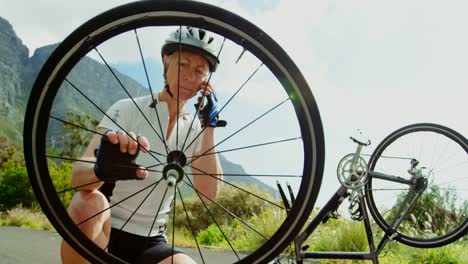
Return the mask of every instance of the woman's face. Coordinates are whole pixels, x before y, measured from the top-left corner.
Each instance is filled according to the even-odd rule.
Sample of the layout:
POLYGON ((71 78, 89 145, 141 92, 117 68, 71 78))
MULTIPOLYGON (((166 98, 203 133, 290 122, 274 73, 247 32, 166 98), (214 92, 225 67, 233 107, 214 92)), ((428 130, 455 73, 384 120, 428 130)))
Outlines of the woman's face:
POLYGON ((189 51, 182 51, 180 58, 180 87, 179 84, 179 53, 177 50, 169 57, 165 55, 164 58, 168 64, 166 74, 166 80, 169 86, 169 88, 175 98, 179 98, 179 100, 186 101, 193 97, 199 90, 203 88, 202 83, 208 75, 209 69, 208 61, 202 56, 197 53, 189 51))

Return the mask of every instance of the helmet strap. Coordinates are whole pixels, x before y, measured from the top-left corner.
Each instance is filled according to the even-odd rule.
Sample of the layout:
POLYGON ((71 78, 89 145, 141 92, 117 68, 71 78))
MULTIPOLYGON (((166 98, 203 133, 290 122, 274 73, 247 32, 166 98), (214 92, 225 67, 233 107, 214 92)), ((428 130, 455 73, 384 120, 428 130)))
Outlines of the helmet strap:
POLYGON ((169 86, 166 82, 165 85, 166 86, 164 86, 167 91, 171 97, 171 98, 175 98, 174 97, 172 93, 169 88, 169 86))
POLYGON ((172 93, 169 88, 169 84, 167 82, 166 71, 167 73, 168 66, 165 61, 163 57, 164 74, 163 72, 164 84, 164 88, 166 89, 168 93, 171 97, 171 98, 175 98, 174 97, 172 93))

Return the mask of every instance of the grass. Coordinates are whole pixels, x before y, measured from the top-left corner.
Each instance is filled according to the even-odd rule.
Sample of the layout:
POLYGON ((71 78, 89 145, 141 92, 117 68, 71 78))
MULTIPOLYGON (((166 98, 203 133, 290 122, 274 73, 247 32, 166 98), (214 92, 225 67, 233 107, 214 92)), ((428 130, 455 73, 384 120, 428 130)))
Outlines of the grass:
MULTIPOLYGON (((346 251, 350 252, 359 251, 369 251, 368 245, 364 227, 362 222, 357 222, 342 218, 340 219, 330 219, 327 223, 319 225, 318 227, 306 241, 303 245, 311 245, 307 251, 346 251)), ((392 244, 390 250, 388 250, 388 244, 379 257, 379 263, 386 264, 408 263, 413 264, 419 263, 424 264, 445 264, 468 263, 468 251, 467 249, 468 241, 465 237, 452 244, 437 248, 430 248, 426 249, 410 247, 399 243, 392 244)), ((319 263, 372 263, 371 261, 353 260, 332 260, 322 259, 319 263)), ((375 243, 379 243, 381 236, 380 229, 374 224, 372 228, 374 235, 375 243)))
POLYGON ((457 241, 457 242, 447 245, 443 247, 426 249, 410 247, 402 244, 395 244, 386 256, 382 255, 379 259, 381 263, 402 263, 417 264, 421 263, 426 264, 426 263, 437 264, 447 264, 468 263, 468 257, 466 251, 466 242, 457 241))
POLYGON ((318 251, 344 251, 357 252, 368 251, 368 247, 366 233, 362 222, 358 222, 347 219, 337 220, 331 218, 327 224, 320 226, 312 240, 309 240, 305 243, 310 243, 311 247, 311 250, 318 251))
MULTIPOLYGON (((305 243, 310 245, 309 251, 368 251, 367 240, 362 222, 357 222, 346 219, 330 219, 327 223, 320 225, 305 243)), ((385 264, 404 263, 414 264, 419 263, 447 264, 468 263, 467 239, 463 238, 457 242, 440 248, 424 249, 410 247, 399 243, 394 243, 386 255, 387 247, 379 257, 379 263, 385 264)), ((16 226, 24 228, 43 230, 54 230, 52 226, 44 214, 39 209, 30 209, 19 206, 0 214, 0 226, 16 226)), ((231 237, 235 235, 234 248, 241 251, 248 251, 253 248, 257 248, 264 240, 258 235, 246 231, 242 224, 234 221, 230 226, 222 225, 223 231, 231 237)), ((212 225, 197 234, 198 243, 202 243, 204 247, 209 247, 215 250, 230 250, 229 246, 224 240, 217 226, 212 225)), ((277 229, 269 222, 283 219, 281 212, 273 210, 267 210, 260 215, 250 218, 249 222, 254 225, 263 234, 270 236, 277 229)), ((176 245, 180 247, 196 247, 192 234, 188 229, 176 229, 175 236, 176 245)), ((321 260, 320 263, 371 263, 370 261, 346 260, 321 260)), ((169 227, 167 234, 169 243, 172 243, 172 232, 169 227)))
POLYGON ((47 218, 42 212, 38 210, 28 209, 21 206, 17 206, 16 208, 11 209, 4 212, 0 213, 0 226, 16 226, 24 228, 34 229, 41 230, 54 230, 53 226, 50 223, 47 218))

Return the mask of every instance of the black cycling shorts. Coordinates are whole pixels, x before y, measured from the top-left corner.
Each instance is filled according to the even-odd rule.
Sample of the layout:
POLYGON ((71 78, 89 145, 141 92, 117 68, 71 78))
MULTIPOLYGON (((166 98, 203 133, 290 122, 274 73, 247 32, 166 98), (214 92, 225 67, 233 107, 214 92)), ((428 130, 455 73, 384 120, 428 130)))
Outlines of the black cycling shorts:
POLYGON ((112 254, 120 258, 125 261, 132 263, 143 264, 151 263, 152 264, 157 263, 174 254, 185 253, 179 249, 175 248, 173 252, 172 245, 169 245, 164 235, 159 235, 148 239, 144 236, 135 235, 118 229, 112 228, 110 238, 108 250, 112 254))

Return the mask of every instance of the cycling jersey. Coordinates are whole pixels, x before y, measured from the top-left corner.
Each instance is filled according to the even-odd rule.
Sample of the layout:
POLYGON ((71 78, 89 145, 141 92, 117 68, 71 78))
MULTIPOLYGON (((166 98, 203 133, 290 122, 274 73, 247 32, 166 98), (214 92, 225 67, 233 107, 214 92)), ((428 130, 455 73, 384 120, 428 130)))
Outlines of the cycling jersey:
MULTIPOLYGON (((165 180, 161 181, 137 211, 126 224, 125 223, 130 217, 153 187, 148 188, 136 195, 122 202, 121 201, 161 179, 164 165, 157 165, 168 161, 166 148, 160 137, 165 139, 169 122, 169 114, 167 102, 159 102, 159 95, 155 93, 155 99, 153 103, 150 95, 133 99, 150 122, 145 119, 130 98, 121 100, 110 107, 106 114, 128 132, 132 131, 137 135, 144 135, 150 143, 150 150, 155 152, 149 154, 140 152, 136 160, 138 164, 160 172, 149 171, 148 176, 143 180, 135 180, 117 181, 110 197, 112 228, 120 229, 124 225, 123 231, 142 236, 155 236, 160 234, 159 229, 166 224, 172 201, 174 197, 174 187, 169 188, 163 200, 163 195, 168 185, 165 180), (162 201, 162 205, 153 228, 150 232, 157 211, 162 201), (163 136, 159 125, 159 121, 161 125, 163 136)), ((179 151, 182 146, 193 119, 192 115, 186 112, 181 112, 178 121, 179 138, 176 137, 176 124, 166 142, 169 151, 176 150, 176 141, 178 141, 179 151)), ((201 130, 199 121, 196 117, 186 142, 185 149, 201 130)), ((123 130, 105 115, 98 126, 116 131, 123 130)), ((198 137, 194 143, 184 152, 187 158, 193 156, 195 152, 200 149, 201 137, 198 137)), ((191 169, 186 167, 184 170, 191 173, 191 169)), ((180 181, 179 185, 184 183, 180 181)))

